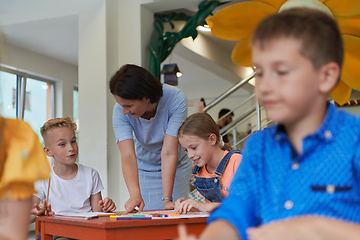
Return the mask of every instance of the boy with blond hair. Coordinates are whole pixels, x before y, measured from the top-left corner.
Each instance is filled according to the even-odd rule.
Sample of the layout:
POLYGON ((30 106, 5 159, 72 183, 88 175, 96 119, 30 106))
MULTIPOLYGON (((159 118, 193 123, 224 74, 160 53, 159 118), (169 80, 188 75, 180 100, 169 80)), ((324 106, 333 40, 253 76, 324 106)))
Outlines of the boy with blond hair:
POLYGON ((50 185, 48 180, 36 182, 35 187, 38 193, 33 196, 33 200, 35 207, 32 212, 33 215, 46 215, 73 213, 88 212, 113 212, 116 208, 114 203, 108 196, 102 201, 101 191, 104 189, 98 172, 92 168, 77 164, 76 161, 78 154, 78 147, 75 132, 77 128, 76 124, 72 122, 69 117, 49 119, 42 127, 41 132, 45 143, 44 152, 49 157, 53 157, 55 163, 51 170, 50 185), (45 201, 43 205, 39 206, 41 200, 45 201), (48 191, 48 186, 50 186, 50 191, 48 191))
POLYGON ((309 239, 313 240, 324 239, 360 239, 360 225, 353 223, 360 223, 360 119, 343 111, 338 111, 334 105, 328 102, 329 94, 337 84, 343 59, 343 49, 342 40, 336 22, 325 13, 310 8, 292 8, 271 16, 262 21, 253 34, 252 43, 253 62, 257 72, 255 90, 257 101, 265 110, 268 118, 278 123, 251 135, 247 142, 241 163, 230 187, 229 195, 218 209, 209 218, 209 225, 200 239, 230 239, 273 240, 309 239))

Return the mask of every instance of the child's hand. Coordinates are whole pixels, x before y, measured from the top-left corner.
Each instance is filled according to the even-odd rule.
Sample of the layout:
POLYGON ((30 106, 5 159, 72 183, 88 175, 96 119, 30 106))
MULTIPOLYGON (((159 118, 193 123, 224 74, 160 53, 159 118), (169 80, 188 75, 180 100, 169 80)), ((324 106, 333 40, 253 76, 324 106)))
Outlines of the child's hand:
POLYGON ((116 210, 116 207, 114 202, 109 198, 108 197, 104 198, 105 199, 99 201, 99 205, 100 209, 104 212, 112 212, 116 210))
POLYGON ((182 200, 184 199, 178 199, 175 204, 175 210, 180 213, 186 213, 190 211, 202 211, 198 209, 201 208, 201 204, 204 204, 192 199, 182 200))
POLYGON ((175 208, 174 209, 179 212, 178 210, 180 209, 180 205, 182 202, 188 200, 184 197, 182 197, 178 199, 177 200, 175 203, 175 208))
POLYGON ((45 215, 50 216, 56 214, 52 211, 50 203, 48 206, 46 199, 45 201, 44 199, 43 204, 36 204, 35 203, 34 208, 31 213, 34 215, 38 216, 45 215))

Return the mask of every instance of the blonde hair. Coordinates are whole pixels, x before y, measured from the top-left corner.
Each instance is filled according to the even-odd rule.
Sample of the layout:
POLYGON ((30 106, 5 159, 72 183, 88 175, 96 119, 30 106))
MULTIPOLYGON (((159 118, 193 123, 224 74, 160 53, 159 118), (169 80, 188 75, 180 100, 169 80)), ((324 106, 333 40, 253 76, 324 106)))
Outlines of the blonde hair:
POLYGON ((75 131, 77 130, 77 126, 76 123, 73 122, 70 117, 64 117, 62 118, 56 118, 48 120, 41 128, 40 131, 45 143, 46 143, 46 135, 49 130, 61 127, 67 127, 75 131))
POLYGON ((226 143, 224 143, 220 134, 219 126, 217 124, 209 114, 205 113, 195 113, 188 117, 180 127, 178 131, 178 138, 185 135, 193 135, 201 138, 205 140, 208 140, 211 134, 215 134, 217 142, 215 143, 223 150, 227 150, 229 151, 233 149, 226 143))

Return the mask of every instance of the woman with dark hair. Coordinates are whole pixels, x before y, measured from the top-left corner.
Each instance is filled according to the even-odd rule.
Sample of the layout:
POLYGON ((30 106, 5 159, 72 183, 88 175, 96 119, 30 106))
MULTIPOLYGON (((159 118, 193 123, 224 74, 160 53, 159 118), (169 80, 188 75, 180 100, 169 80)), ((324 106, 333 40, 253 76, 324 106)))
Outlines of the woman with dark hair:
POLYGON ((149 72, 145 69, 135 65, 128 64, 121 67, 110 80, 109 84, 110 90, 116 101, 113 112, 113 126, 116 139, 121 155, 123 173, 130 197, 125 204, 125 208, 128 213, 138 207, 140 211, 147 209, 173 209, 175 201, 181 197, 187 197, 189 192, 189 181, 191 174, 191 162, 187 157, 186 153, 179 144, 176 132, 187 116, 187 98, 178 88, 161 83, 149 72))

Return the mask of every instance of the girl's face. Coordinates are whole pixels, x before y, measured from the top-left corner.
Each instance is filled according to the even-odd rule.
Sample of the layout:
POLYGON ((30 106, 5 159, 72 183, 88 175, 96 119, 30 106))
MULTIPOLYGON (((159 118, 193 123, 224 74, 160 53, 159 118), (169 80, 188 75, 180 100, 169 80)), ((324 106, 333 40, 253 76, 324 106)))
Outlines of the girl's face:
POLYGON ((138 118, 142 116, 147 110, 149 99, 146 99, 145 96, 142 100, 134 99, 125 99, 120 97, 116 95, 114 95, 114 97, 116 101, 122 108, 123 113, 124 115, 129 114, 133 115, 136 118, 138 118))
POLYGON ((204 140, 204 139, 194 135, 183 135, 179 137, 179 141, 181 145, 187 153, 188 157, 193 161, 193 163, 200 167, 201 167, 207 164, 212 159, 214 150, 214 146, 216 145, 216 138, 215 134, 211 134, 208 140, 204 140), (215 139, 214 141, 214 137, 215 135, 215 139))

